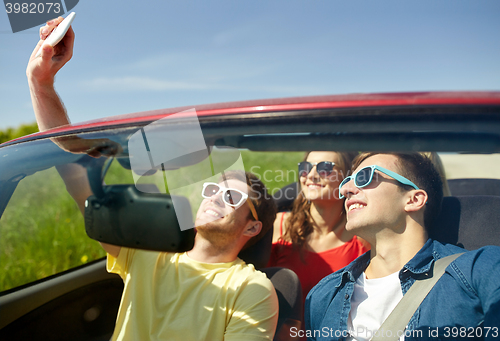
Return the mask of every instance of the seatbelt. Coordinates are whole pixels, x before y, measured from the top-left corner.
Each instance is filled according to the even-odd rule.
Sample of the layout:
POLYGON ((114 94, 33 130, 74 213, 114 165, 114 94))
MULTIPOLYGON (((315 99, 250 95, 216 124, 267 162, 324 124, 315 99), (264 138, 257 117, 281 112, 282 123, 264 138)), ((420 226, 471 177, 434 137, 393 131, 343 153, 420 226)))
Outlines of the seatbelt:
POLYGON ((445 272, 445 270, 450 263, 464 253, 458 253, 440 259, 434 262, 433 277, 421 280, 417 280, 410 288, 390 314, 382 324, 379 330, 381 334, 376 334, 370 341, 376 341, 399 340, 401 332, 404 331, 411 318, 424 299, 431 290, 435 284, 445 272))

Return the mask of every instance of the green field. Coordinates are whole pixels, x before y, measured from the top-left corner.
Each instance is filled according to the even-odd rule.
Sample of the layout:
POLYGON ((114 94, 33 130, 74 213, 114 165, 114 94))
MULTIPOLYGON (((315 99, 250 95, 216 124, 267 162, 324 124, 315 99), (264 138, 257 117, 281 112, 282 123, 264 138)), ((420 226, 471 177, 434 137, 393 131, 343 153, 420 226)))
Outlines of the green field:
MULTIPOLYGON (((7 290, 75 267, 105 256, 99 244, 87 237, 84 227, 83 218, 75 203, 66 191, 65 186, 54 167, 37 173, 24 179, 20 182, 0 220, 0 262, 2 270, 0 274, 0 291, 7 290)), ((257 174, 273 194, 280 187, 295 181, 297 162, 301 160, 304 153, 251 152, 242 150, 242 159, 246 169, 257 174)), ((113 162, 105 179, 106 184, 133 183, 133 178, 131 172, 122 168, 117 162, 113 162)))

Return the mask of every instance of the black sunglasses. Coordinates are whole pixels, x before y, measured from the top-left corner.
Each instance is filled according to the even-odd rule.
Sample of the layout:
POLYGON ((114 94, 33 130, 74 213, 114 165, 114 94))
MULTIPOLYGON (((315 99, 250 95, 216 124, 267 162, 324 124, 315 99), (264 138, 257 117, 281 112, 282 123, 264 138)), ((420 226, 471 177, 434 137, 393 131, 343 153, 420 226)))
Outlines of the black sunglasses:
POLYGON ((336 163, 328 161, 324 161, 317 163, 311 163, 307 161, 303 161, 303 162, 298 163, 298 169, 299 177, 306 177, 310 172, 313 168, 315 166, 316 166, 316 170, 321 178, 325 178, 331 175, 333 171, 335 164, 336 163))

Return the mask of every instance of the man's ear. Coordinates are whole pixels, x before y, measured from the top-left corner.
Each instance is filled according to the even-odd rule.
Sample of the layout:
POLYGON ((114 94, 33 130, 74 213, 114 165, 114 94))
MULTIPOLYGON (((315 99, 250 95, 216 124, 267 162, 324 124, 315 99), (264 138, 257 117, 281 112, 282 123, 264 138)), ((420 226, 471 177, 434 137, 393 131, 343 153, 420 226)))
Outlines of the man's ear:
POLYGON ((247 224, 243 233, 243 235, 250 237, 253 237, 259 234, 262 228, 262 223, 263 222, 250 220, 247 224))
POLYGON ((426 204, 428 200, 428 196, 426 192, 424 190, 418 189, 420 190, 410 190, 409 195, 405 206, 405 210, 408 212, 413 212, 421 210, 426 204))

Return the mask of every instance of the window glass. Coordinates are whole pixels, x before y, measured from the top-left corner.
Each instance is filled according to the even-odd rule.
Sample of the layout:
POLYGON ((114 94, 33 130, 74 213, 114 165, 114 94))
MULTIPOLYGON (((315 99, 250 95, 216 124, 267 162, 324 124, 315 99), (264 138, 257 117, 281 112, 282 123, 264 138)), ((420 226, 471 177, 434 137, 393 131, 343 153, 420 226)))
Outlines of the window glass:
POLYGON ((500 154, 468 154, 446 153, 439 153, 446 172, 447 179, 470 178, 481 178, 500 179, 500 154))
POLYGON ((305 152, 253 152, 246 150, 241 152, 246 171, 256 174, 267 187, 270 193, 273 194, 282 187, 291 183, 298 181, 298 163, 303 160, 306 154, 305 152))
POLYGON ((83 218, 75 202, 67 192, 65 186, 56 169, 52 167, 29 176, 20 181, 9 202, 0 220, 0 263, 2 270, 0 274, 0 292, 12 288, 47 277, 105 256, 104 252, 98 243, 88 238, 85 231, 83 218))
MULTIPOLYGON (((240 150, 245 170, 256 174, 267 187, 272 195, 279 189, 284 186, 297 181, 297 166, 298 162, 302 161, 306 153, 304 152, 255 152, 248 150, 240 150)), ((130 170, 123 168, 116 158, 111 164, 105 176, 105 182, 108 185, 121 184, 133 184, 134 180, 130 170)), ((159 187, 164 185, 155 182, 158 178, 145 176, 140 183, 153 183, 159 187)), ((163 180, 163 176, 159 178, 163 180)), ((182 170, 177 171, 182 173, 182 170)))
MULTIPOLYGON (((55 168, 51 167, 28 176, 20 181, 9 202, 0 220, 0 291, 6 290, 44 278, 103 257, 105 253, 97 242, 89 238, 85 233, 84 220, 76 204, 67 191, 64 183, 55 168)), ((241 154, 245 169, 256 174, 264 183, 272 194, 284 186, 297 181, 297 163, 304 159, 305 152, 254 152, 242 148, 241 154)), ((439 153, 448 179, 463 178, 500 178, 500 170, 496 165, 500 164, 500 154, 486 155, 446 153, 439 153)), ((106 185, 121 184, 134 184, 134 179, 125 159, 113 159, 106 173, 104 180, 106 185)), ((42 161, 38 161, 43 170, 42 161)))

